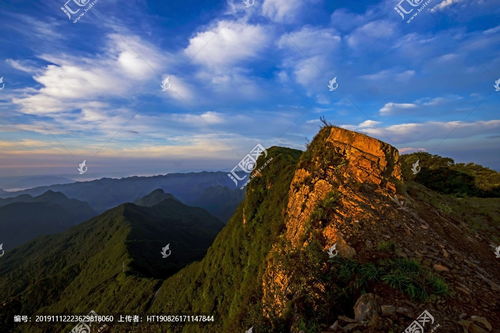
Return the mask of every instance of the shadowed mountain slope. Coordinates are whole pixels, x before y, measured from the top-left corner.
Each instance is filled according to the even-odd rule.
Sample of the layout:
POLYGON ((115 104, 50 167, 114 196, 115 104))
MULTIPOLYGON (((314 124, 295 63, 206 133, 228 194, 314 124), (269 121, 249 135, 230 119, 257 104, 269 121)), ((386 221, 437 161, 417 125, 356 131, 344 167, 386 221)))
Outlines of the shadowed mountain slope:
MULTIPOLYGON (((23 246, 8 252, 0 261, 0 290, 4 300, 0 310, 3 325, 0 331, 5 332, 12 328, 12 317, 14 313, 88 313, 87 309, 138 312, 147 308, 153 298, 159 282, 191 262, 201 259, 217 233, 223 226, 222 222, 201 208, 187 206, 172 198, 168 198, 151 207, 142 207, 132 204, 123 204, 69 230, 56 235, 41 237, 23 246), (168 243, 169 249, 163 251, 168 243)), ((62 327, 32 325, 19 330, 27 332, 44 332, 65 331, 62 327)))
POLYGON ((96 215, 87 203, 77 200, 67 198, 64 194, 51 191, 47 192, 37 197, 32 197, 29 195, 22 195, 14 198, 0 199, 0 236, 5 248, 11 249, 37 237, 42 235, 46 235, 63 231, 96 215))

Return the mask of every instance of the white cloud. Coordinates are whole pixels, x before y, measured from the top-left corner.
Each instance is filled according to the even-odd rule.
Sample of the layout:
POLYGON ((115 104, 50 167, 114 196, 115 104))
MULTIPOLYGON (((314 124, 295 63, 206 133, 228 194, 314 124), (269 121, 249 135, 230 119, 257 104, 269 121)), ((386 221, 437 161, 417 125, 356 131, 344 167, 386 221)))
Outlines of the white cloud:
POLYGON ((363 79, 379 82, 394 81, 404 82, 410 80, 417 73, 413 70, 407 70, 400 72, 393 70, 383 70, 373 74, 368 74, 360 76, 363 79))
POLYGON ((355 48, 362 46, 372 46, 376 40, 380 40, 387 39, 393 36, 396 32, 396 25, 392 22, 385 20, 377 20, 375 21, 369 22, 353 31, 347 38, 347 42, 350 47, 355 48))
POLYGON ((413 109, 417 108, 417 105, 412 103, 397 103, 389 102, 391 103, 386 103, 378 112, 382 115, 387 115, 395 113, 395 112, 404 110, 413 109))
POLYGON ((423 110, 426 108, 431 108, 445 105, 450 103, 459 101, 463 99, 461 96, 455 95, 446 95, 448 96, 440 97, 429 98, 427 97, 418 99, 411 103, 392 103, 394 102, 386 103, 379 111, 379 115, 387 115, 394 114, 398 112, 402 112, 419 108, 423 110))
POLYGON ((252 59, 258 56, 260 53, 270 41, 270 35, 268 30, 264 27, 260 25, 253 25, 245 23, 233 21, 219 21, 212 29, 199 33, 190 40, 185 52, 192 61, 206 66, 212 69, 219 69, 238 64, 239 62, 252 59))
POLYGON ((265 0, 262 6, 262 11, 263 15, 269 18, 274 21, 279 22, 287 22, 295 20, 300 11, 306 3, 311 2, 306 0, 265 0))
POLYGON ((299 55, 319 55, 330 52, 338 48, 341 38, 335 30, 331 29, 324 29, 307 26, 300 30, 285 34, 278 40, 278 47, 288 49, 291 51, 299 52, 299 55))
POLYGON ((424 148, 406 147, 401 147, 403 148, 398 148, 399 152, 403 154, 406 154, 416 152, 423 152, 428 151, 424 148))
POLYGON ((379 124, 380 124, 380 122, 371 120, 366 120, 358 125, 359 128, 370 128, 374 127, 379 124))
POLYGON ((42 141, 37 140, 25 139, 21 139, 23 140, 13 141, 0 141, 0 148, 3 150, 12 150, 10 149, 19 150, 24 150, 24 149, 28 150, 41 147, 46 147, 50 145, 50 143, 42 141))
POLYGON ((17 70, 29 73, 34 73, 38 71, 38 68, 28 61, 23 61, 11 59, 6 59, 6 63, 17 70))
POLYGON ((444 10, 445 8, 457 3, 461 2, 463 0, 444 0, 442 1, 431 9, 431 12, 435 12, 437 11, 444 10))
POLYGON ((110 48, 108 52, 110 52, 113 60, 119 65, 119 71, 133 79, 146 79, 154 75, 157 71, 166 62, 168 62, 168 57, 163 56, 160 51, 153 46, 145 42, 141 39, 137 37, 128 35, 113 34, 109 36, 110 38, 110 48))
POLYGON ((193 90, 183 79, 175 75, 164 75, 162 79, 162 83, 168 76, 170 84, 168 89, 163 90, 169 97, 177 100, 184 101, 190 101, 194 98, 193 90))
MULTIPOLYGON (((331 74, 336 68, 332 67, 335 65, 333 59, 340 44, 341 39, 334 29, 321 29, 310 27, 305 27, 300 30, 283 35, 277 43, 279 48, 285 50, 286 54, 283 65, 287 69, 291 72, 290 76, 294 78, 296 82, 302 85, 310 92, 320 89, 325 90, 331 74)), ((282 73, 280 77, 285 77, 282 73)))
POLYGON ((221 124, 225 122, 224 115, 217 112, 209 111, 198 115, 196 114, 176 114, 172 115, 173 119, 180 122, 198 126, 221 124))
MULTIPOLYGON (((39 90, 25 89, 25 96, 13 98, 13 103, 21 106, 21 112, 29 114, 44 114, 66 112, 79 108, 89 102, 106 97, 123 96, 137 91, 141 84, 154 77, 161 68, 165 58, 152 46, 135 37, 111 34, 108 39, 106 51, 93 57, 81 57, 65 55, 45 54, 38 57, 50 63, 44 68, 39 69, 32 78, 42 86, 39 90)), ((11 62, 14 66, 19 63, 11 62)))
POLYGON ((500 120, 491 120, 487 121, 466 122, 460 121, 438 122, 435 121, 422 123, 406 123, 393 125, 385 127, 359 129, 364 133, 387 141, 390 143, 400 143, 423 142, 430 141, 436 139, 463 139, 481 135, 496 134, 500 131, 500 120))
POLYGON ((346 8, 341 8, 336 10, 335 10, 331 16, 331 21, 333 25, 336 28, 343 31, 348 31, 365 23, 366 19, 366 16, 349 12, 346 8))

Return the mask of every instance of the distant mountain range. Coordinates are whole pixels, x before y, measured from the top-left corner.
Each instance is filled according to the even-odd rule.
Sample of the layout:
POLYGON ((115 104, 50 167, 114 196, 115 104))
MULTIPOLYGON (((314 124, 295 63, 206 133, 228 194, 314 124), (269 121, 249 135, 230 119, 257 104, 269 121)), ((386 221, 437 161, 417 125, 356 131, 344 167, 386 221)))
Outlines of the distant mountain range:
POLYGON ((223 221, 227 221, 243 198, 243 191, 236 187, 224 172, 201 172, 199 173, 181 173, 147 177, 132 177, 117 179, 105 178, 87 182, 81 182, 43 186, 16 192, 0 192, 0 197, 4 198, 27 194, 34 196, 40 195, 49 190, 63 193, 70 198, 87 202, 96 212, 101 212, 127 202, 133 202, 157 189, 161 189, 171 194, 186 204, 203 208, 223 221))
POLYGON ((44 176, 28 176, 6 177, 0 177, 0 188, 9 190, 16 189, 24 189, 55 184, 62 184, 71 183, 75 181, 67 177, 56 176, 50 175, 44 176))
POLYGON ((0 199, 0 242, 4 243, 4 249, 10 249, 15 247, 39 236, 63 231, 96 215, 96 213, 87 203, 73 199, 68 199, 64 194, 49 191, 39 196, 35 197, 25 194, 12 198, 0 199))
MULTIPOLYGON (((203 209, 185 205, 170 195, 156 191, 139 201, 153 206, 143 207, 130 203, 123 204, 60 234, 41 237, 25 245, 6 253, 1 262, 0 269, 0 290, 3 301, 0 305, 0 332, 10 332, 12 328, 9 324, 12 313, 29 313, 40 310, 48 313, 86 311, 85 304, 90 301, 96 304, 109 300, 109 307, 121 308, 127 303, 134 309, 139 303, 146 307, 153 299, 161 281, 191 262, 201 259, 216 235, 225 224, 203 209), (123 302, 117 303, 111 295, 120 295, 123 302)), ((52 328, 45 332, 65 331, 52 328)))

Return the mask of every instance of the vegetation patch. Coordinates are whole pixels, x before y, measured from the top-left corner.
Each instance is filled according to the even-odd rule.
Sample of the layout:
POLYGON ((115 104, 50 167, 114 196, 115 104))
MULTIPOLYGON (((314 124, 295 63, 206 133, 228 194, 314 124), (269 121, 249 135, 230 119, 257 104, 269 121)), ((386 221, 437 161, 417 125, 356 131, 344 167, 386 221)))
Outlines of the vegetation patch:
POLYGON ((377 244, 377 250, 387 252, 394 252, 396 247, 395 243, 391 241, 383 241, 377 244))
POLYGON ((437 276, 414 260, 399 258, 386 259, 378 261, 374 263, 359 263, 352 260, 341 258, 335 258, 330 260, 333 265, 332 272, 338 280, 337 281, 342 290, 341 294, 348 295, 352 295, 356 291, 366 292, 373 284, 382 282, 393 288, 401 291, 413 300, 420 301, 424 301, 433 296, 440 296, 447 295, 449 291, 448 287, 444 280, 437 276))
POLYGON ((500 173, 488 168, 472 163, 461 163, 455 164, 451 158, 447 158, 423 152, 410 154, 401 156, 401 160, 403 175, 406 180, 413 180, 435 191, 445 194, 451 194, 460 197, 500 197, 500 173), (420 168, 418 173, 414 174, 412 167, 418 160, 420 168))

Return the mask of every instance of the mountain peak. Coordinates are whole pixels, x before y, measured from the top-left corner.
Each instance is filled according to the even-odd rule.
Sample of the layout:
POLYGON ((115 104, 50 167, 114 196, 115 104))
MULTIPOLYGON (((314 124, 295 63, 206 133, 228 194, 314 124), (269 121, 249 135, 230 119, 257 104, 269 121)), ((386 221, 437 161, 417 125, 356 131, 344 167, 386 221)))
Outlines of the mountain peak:
POLYGON ((165 193, 163 189, 156 189, 147 195, 135 201, 134 203, 139 206, 150 207, 154 206, 165 200, 177 200, 172 194, 166 193, 165 193))
POLYGON ((318 145, 317 156, 312 157, 323 159, 322 168, 326 165, 333 169, 342 170, 342 176, 347 177, 346 181, 374 184, 395 192, 395 183, 401 180, 401 168, 399 162, 399 153, 397 149, 389 144, 379 140, 360 133, 337 127, 332 126, 323 128, 319 133, 312 145, 318 145))
POLYGON ((50 190, 47 191, 34 199, 45 200, 66 199, 68 199, 63 193, 50 190))

